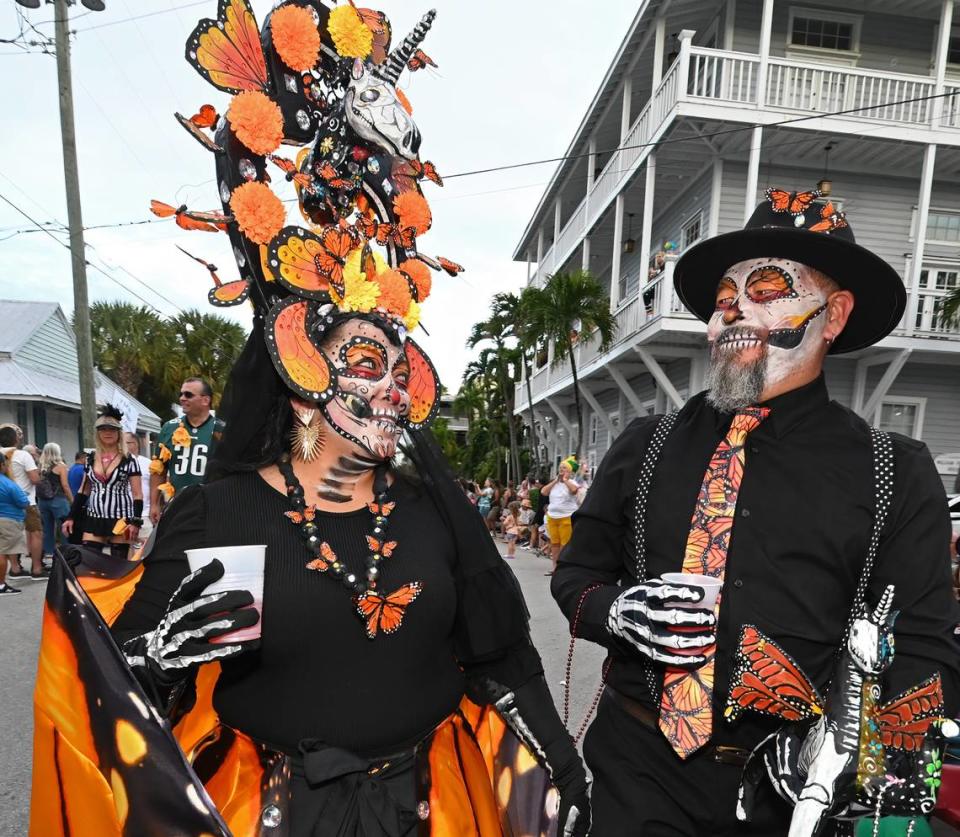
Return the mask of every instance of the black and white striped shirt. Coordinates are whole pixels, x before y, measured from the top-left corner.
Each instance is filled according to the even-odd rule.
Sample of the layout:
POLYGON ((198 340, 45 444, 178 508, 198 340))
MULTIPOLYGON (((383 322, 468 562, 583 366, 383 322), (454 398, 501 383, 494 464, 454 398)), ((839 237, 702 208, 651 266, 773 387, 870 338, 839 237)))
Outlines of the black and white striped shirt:
POLYGON ((89 497, 86 512, 89 517, 105 519, 116 519, 130 517, 134 515, 131 478, 139 478, 141 471, 137 458, 126 454, 105 482, 100 475, 94 473, 94 454, 88 457, 85 474, 89 497))

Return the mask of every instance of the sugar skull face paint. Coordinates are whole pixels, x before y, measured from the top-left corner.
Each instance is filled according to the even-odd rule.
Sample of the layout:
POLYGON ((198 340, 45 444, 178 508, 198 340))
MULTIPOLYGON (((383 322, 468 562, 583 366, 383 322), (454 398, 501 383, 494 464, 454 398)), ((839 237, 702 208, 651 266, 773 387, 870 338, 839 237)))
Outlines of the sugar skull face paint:
POLYGON ((354 444, 362 456, 383 460, 393 457, 402 431, 401 423, 410 413, 410 397, 407 391, 410 369, 404 350, 389 339, 383 329, 371 322, 357 318, 348 320, 334 330, 324 343, 323 350, 332 363, 337 376, 336 395, 322 407, 323 413, 334 431, 354 444))
POLYGON ((777 258, 759 258, 736 263, 726 271, 717 288, 716 309, 708 325, 707 337, 711 345, 711 367, 708 383, 711 403, 726 412, 758 402, 763 391, 773 387, 808 364, 821 349, 829 291, 819 272, 798 262, 777 258))

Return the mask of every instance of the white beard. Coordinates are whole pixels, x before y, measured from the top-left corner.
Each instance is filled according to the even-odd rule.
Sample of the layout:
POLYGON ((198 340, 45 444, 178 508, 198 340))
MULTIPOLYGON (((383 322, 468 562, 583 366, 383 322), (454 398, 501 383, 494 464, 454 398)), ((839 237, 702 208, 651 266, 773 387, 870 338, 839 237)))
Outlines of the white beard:
POLYGON ((730 413, 757 404, 766 386, 767 372, 767 347, 763 351, 753 362, 746 364, 739 361, 735 352, 722 350, 713 353, 706 381, 707 389, 706 401, 721 413, 730 413))

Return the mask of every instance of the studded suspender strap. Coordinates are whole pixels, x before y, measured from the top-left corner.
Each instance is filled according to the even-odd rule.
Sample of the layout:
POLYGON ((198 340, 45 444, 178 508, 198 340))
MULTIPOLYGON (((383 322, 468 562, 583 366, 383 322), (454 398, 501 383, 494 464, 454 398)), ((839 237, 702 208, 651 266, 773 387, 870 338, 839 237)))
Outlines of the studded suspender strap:
MULTIPOLYGON (((633 496, 634 501, 632 534, 635 558, 634 573, 638 582, 647 581, 645 528, 648 498, 655 467, 661 456, 665 440, 673 428, 679 411, 675 410, 662 416, 655 428, 644 455, 636 489, 633 496)), ((657 674, 652 663, 644 660, 644 673, 651 696, 655 701, 660 691, 657 674)))
POLYGON ((845 648, 852 622, 860 612, 865 602, 877 554, 881 532, 886 522, 892 501, 894 482, 894 461, 892 441, 888 433, 875 428, 870 428, 874 470, 875 510, 867 556, 863 566, 842 640, 839 647, 840 652, 845 648))

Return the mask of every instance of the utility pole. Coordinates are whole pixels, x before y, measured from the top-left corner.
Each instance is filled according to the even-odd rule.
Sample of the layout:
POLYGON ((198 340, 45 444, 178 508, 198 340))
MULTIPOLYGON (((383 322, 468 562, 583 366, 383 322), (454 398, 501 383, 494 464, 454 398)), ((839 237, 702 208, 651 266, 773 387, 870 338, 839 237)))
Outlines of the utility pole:
POLYGON ((96 417, 96 403, 86 268, 73 106, 68 23, 68 0, 55 0, 55 35, 61 129, 74 295, 74 326, 76 337, 81 407, 81 424, 84 447, 94 447, 94 425, 96 417))

